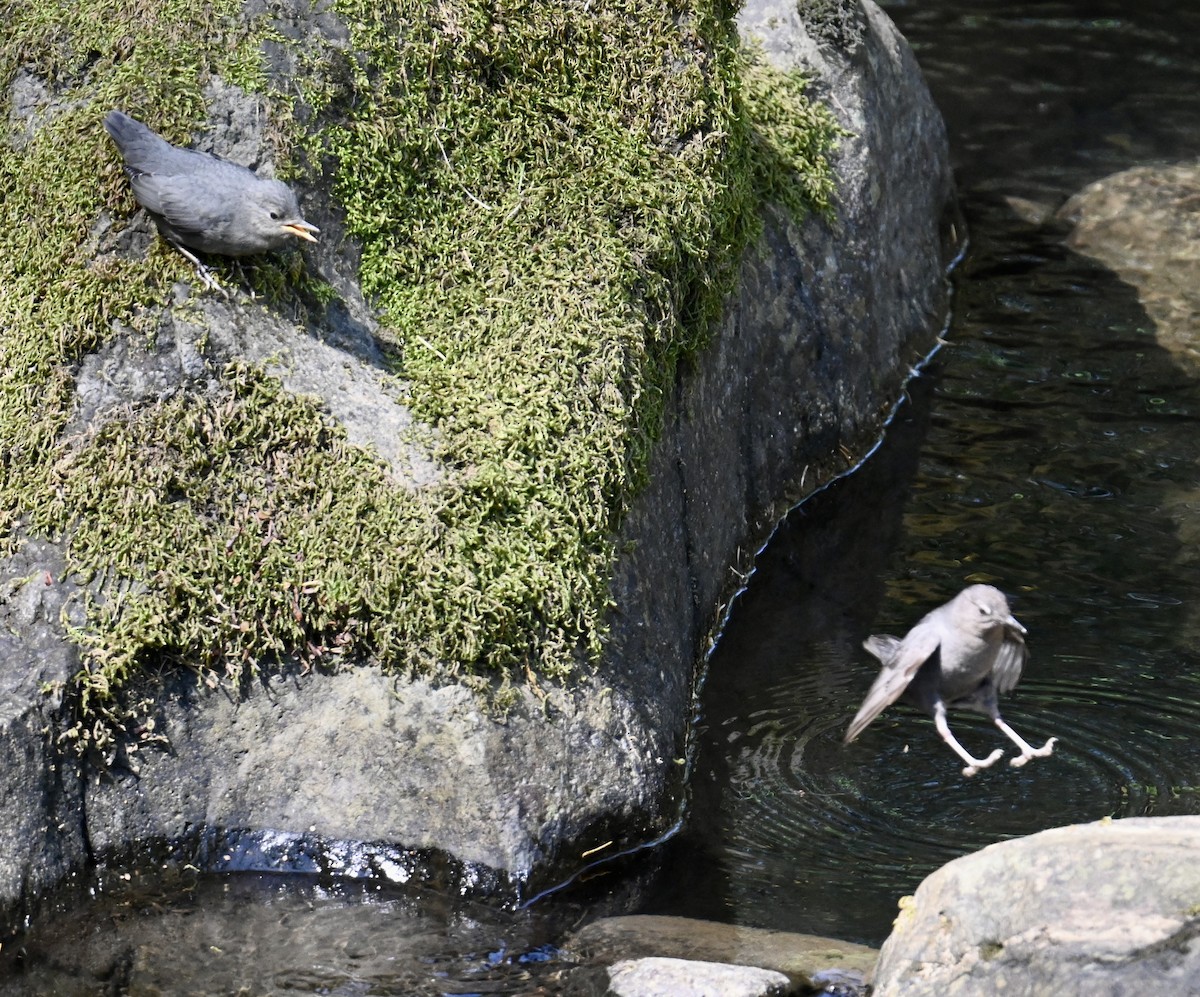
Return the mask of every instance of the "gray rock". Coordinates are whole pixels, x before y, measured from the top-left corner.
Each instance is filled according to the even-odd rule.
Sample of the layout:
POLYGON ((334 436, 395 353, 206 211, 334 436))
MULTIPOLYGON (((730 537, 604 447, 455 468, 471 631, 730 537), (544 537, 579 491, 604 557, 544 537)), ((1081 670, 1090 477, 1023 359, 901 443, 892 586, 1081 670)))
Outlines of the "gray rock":
POLYGON ((8 142, 15 151, 20 151, 26 147, 44 122, 45 108, 49 103, 50 97, 46 82, 23 67, 16 74, 10 87, 9 95, 8 142))
POLYGON ((75 647, 62 639, 60 618, 77 592, 76 586, 63 578, 63 561, 53 545, 29 542, 13 557, 0 562, 0 798, 0 908, 10 907, 15 901, 30 900, 83 862, 87 855, 85 828, 80 803, 83 792, 78 762, 70 752, 61 751, 58 739, 64 732, 63 688, 80 666, 75 647))
MULTIPOLYGON (((697 662, 735 574, 787 503, 844 468, 870 445, 910 370, 931 347, 945 307, 946 226, 952 195, 944 130, 908 47, 878 8, 867 2, 858 38, 848 51, 811 43, 787 9, 750 4, 741 26, 789 66, 806 53, 824 94, 852 131, 837 157, 840 191, 834 218, 793 219, 772 209, 761 241, 745 254, 740 287, 710 348, 682 373, 651 461, 649 481, 623 522, 613 583, 612 638, 600 669, 542 700, 525 688, 507 718, 487 716, 464 690, 385 678, 376 669, 277 677, 241 696, 197 689, 182 678, 133 692, 156 697, 158 732, 170 737, 171 751, 147 751, 86 791, 86 833, 97 849, 209 829, 252 829, 293 843, 308 835, 446 852, 522 884, 543 883, 590 860, 653 839, 677 820, 697 662)), ((442 473, 428 463, 427 428, 407 423, 401 390, 379 372, 369 311, 354 283, 354 250, 341 239, 336 219, 317 213, 323 243, 313 249, 321 273, 341 297, 318 326, 302 327, 254 302, 188 298, 182 289, 149 345, 128 330, 83 365, 77 431, 99 424, 132 402, 182 389, 202 391, 223 360, 273 358, 290 388, 318 395, 351 437, 376 446, 398 479, 420 488, 442 473)), ((28 846, 11 861, 32 883, 52 880, 66 859, 28 846)), ((244 141, 247 158, 259 157, 263 147, 242 134, 254 119, 232 108, 213 150, 224 155, 244 141)), ((102 225, 93 234, 97 254, 136 252, 154 233, 111 233, 102 225)), ((223 109, 236 97, 225 86, 217 91, 223 109)), ((18 626, 17 643, 37 638, 18 626)), ((17 820, 5 809, 0 826, 17 820)))
POLYGON ((879 954, 867 946, 807 934, 759 929, 681 917, 637 915, 603 918, 586 925, 561 945, 564 959, 592 963, 610 963, 654 957, 760 967, 785 975, 792 987, 814 990, 836 982, 846 992, 861 992, 879 954))
POLYGON ((373 364, 267 310, 210 296, 191 302, 187 310, 163 312, 152 344, 130 332, 117 336, 83 360, 76 382, 76 411, 69 430, 84 434, 138 402, 167 400, 180 390, 217 390, 220 359, 235 356, 259 363, 293 392, 318 397, 328 415, 342 426, 351 442, 374 451, 389 468, 393 480, 404 487, 419 488, 441 482, 444 471, 430 458, 434 431, 416 422, 405 404, 403 385, 373 364))
POLYGON ((1058 212, 1058 219, 1071 225, 1065 242, 1074 250, 1100 262, 1137 290, 1139 301, 1151 319, 1154 341, 1193 370, 1200 366, 1200 339, 1197 335, 1196 315, 1200 313, 1200 260, 1194 248, 1200 243, 1200 166, 1192 163, 1136 167, 1098 180, 1076 193, 1058 212))
POLYGON ((1200 817, 1133 818, 1066 827, 1000 843, 951 862, 926 878, 913 897, 902 901, 894 931, 883 946, 875 977, 876 996, 1004 994, 1016 997, 1062 993, 1124 995, 1196 993, 1200 975, 1200 908, 1200 865, 1194 860, 1200 845, 1200 817))
MULTIPOLYGON (((328 842, 396 842, 410 849, 447 851, 459 861, 525 878, 545 859, 547 847, 582 831, 586 814, 613 813, 633 822, 626 800, 641 798, 642 785, 615 785, 609 766, 622 765, 632 781, 662 767, 624 704, 586 684, 574 695, 556 689, 550 693, 558 723, 536 723, 527 715, 497 723, 474 694, 458 685, 436 688, 425 682, 398 683, 375 668, 362 667, 320 677, 280 676, 239 696, 207 691, 186 680, 177 681, 161 699, 157 730, 170 740, 170 752, 142 751, 135 773, 118 771, 87 786, 86 807, 93 847, 100 852, 137 840, 182 838, 195 827, 270 829, 285 840, 313 835, 328 842), (543 758, 574 757, 573 766, 558 765, 549 784, 543 758)), ((329 848, 324 861, 334 864, 336 848, 329 848)))
MULTIPOLYGON (((1129 337, 1144 339, 1148 347, 1165 349, 1181 370, 1173 377, 1194 378, 1200 370, 1200 253, 1200 164, 1192 162, 1138 167, 1107 176, 1079 190, 1058 210, 1056 222, 1070 226, 1065 241, 1072 250, 1100 262, 1136 292, 1138 303, 1149 319, 1128 330, 1129 337)), ((1178 482, 1159 500, 1162 510, 1171 514, 1180 550, 1191 551, 1200 546, 1200 519, 1190 512, 1200 500, 1200 492, 1195 483, 1178 482)), ((1183 404, 1158 373, 1154 377, 1156 399, 1149 404, 1166 409, 1159 414, 1166 417, 1183 404)), ((1200 629, 1200 615, 1193 605, 1184 638, 1200 629)))
POLYGON ((752 967, 664 958, 652 957, 618 963, 610 968, 610 992, 618 997, 770 997, 787 993, 788 980, 781 974, 752 967))

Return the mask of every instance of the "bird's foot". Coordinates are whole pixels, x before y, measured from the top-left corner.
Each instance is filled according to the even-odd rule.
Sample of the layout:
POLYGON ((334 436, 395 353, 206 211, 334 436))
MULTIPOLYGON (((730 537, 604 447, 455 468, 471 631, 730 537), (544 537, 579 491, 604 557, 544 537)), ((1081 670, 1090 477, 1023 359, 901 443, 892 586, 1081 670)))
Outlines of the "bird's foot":
POLYGON ((227 302, 230 298, 229 292, 217 281, 210 268, 201 264, 198 268, 198 275, 207 288, 221 295, 227 302))
POLYGON ((1027 745, 1025 750, 1018 756, 1010 759, 1010 766, 1015 767, 1021 767, 1034 757, 1047 757, 1051 755, 1055 744, 1059 739, 1056 737, 1051 737, 1042 748, 1035 749, 1027 745))
POLYGON ((210 268, 205 264, 194 254, 185 247, 177 243, 173 243, 176 249, 195 266, 198 275, 205 287, 220 294, 227 301, 230 297, 228 291, 217 281, 210 268))
POLYGON ((961 771, 964 777, 972 777, 980 771, 991 766, 1001 758, 1002 758, 1004 753, 1002 749, 994 749, 987 758, 982 760, 974 759, 961 771))

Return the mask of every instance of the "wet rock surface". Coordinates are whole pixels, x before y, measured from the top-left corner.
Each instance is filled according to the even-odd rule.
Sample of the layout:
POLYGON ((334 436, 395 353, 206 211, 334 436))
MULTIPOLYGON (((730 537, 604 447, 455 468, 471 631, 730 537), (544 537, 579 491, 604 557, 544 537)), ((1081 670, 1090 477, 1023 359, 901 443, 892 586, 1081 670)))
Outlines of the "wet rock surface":
POLYGON ((903 901, 895 929, 883 946, 875 976, 875 993, 881 997, 913 995, 1092 993, 1100 994, 1191 993, 1200 977, 1200 918, 1195 901, 1200 894, 1200 867, 1194 861, 1200 843, 1200 817, 1135 818, 1059 828, 1000 843, 954 861, 927 877, 913 897, 903 901))
POLYGON ((1071 248, 1104 264, 1138 291, 1139 300, 1152 320, 1155 341, 1194 367, 1200 365, 1200 346, 1196 332, 1200 311, 1200 168, 1194 162, 1171 165, 1137 167, 1105 177, 1080 190, 1058 211, 1057 218, 1071 226, 1066 241, 1071 248))
POLYGON ((52 545, 32 542, 0 564, 0 801, 0 906, 31 900, 88 858, 88 848, 84 818, 80 808, 82 784, 78 763, 58 742, 63 714, 62 689, 79 667, 76 648, 62 639, 62 621, 79 589, 64 578, 62 558, 52 545))
POLYGON ((619 997, 773 997, 787 993, 787 979, 781 974, 752 967, 651 957, 617 963, 609 969, 610 993, 619 997))
POLYGON ((812 935, 759 929, 681 917, 638 915, 601 919, 586 926, 563 943, 563 958, 584 963, 616 963, 657 958, 688 962, 729 964, 764 969, 783 975, 789 986, 808 993, 831 988, 842 994, 862 993, 879 953, 870 947, 812 935))

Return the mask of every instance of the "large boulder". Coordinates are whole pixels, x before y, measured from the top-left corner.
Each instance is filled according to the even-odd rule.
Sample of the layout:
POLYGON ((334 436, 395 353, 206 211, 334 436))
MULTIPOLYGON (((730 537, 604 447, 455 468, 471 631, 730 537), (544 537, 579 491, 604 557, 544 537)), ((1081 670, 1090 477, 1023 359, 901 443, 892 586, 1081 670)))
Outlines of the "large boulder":
POLYGON ((1200 865, 1194 860, 1200 845, 1200 817, 1129 818, 1060 828, 996 844, 951 862, 924 879, 914 897, 904 900, 893 931, 883 946, 873 982, 878 997, 993 994, 1032 995, 1063 993, 1119 995, 1195 993, 1200 974, 1200 865))
MULTIPOLYGON (((747 3, 740 19, 741 32, 783 70, 804 68, 848 132, 837 156, 838 191, 833 216, 796 218, 772 208, 759 241, 744 254, 740 285, 710 346, 682 373, 670 398, 645 487, 622 522, 611 589, 611 635, 600 666, 568 687, 518 688, 506 713, 488 709, 466 689, 388 675, 370 664, 331 673, 301 669, 265 677, 246 690, 209 689, 186 675, 147 679, 131 693, 170 748, 111 754, 103 777, 82 780, 71 757, 49 750, 45 732, 67 725, 57 700, 43 699, 33 680, 15 683, 0 740, 17 763, 5 768, 0 819, 0 899, 10 901, 55 877, 75 859, 139 842, 248 831, 265 835, 254 848, 207 847, 194 855, 208 866, 253 865, 383 874, 396 869, 396 849, 449 855, 470 884, 539 885, 584 861, 654 838, 676 821, 698 661, 722 598, 783 504, 845 468, 869 447, 913 367, 933 344, 945 310, 953 193, 944 128, 908 47, 885 15, 868 0, 833 30, 812 38, 790 4, 747 3)), ((79 378, 79 420, 164 396, 206 376, 197 349, 219 335, 233 354, 269 364, 292 390, 319 394, 354 441, 375 443, 401 487, 432 488, 440 476, 376 367, 369 310, 355 285, 352 259, 324 259, 340 301, 332 334, 319 344, 212 297, 181 300, 159 323, 152 344, 130 334, 85 360, 79 378), (137 377, 127 374, 129 349, 144 362, 137 377)), ((0 599, 24 606, 38 584, 66 599, 60 556, 51 546, 29 546, 0 599)), ((30 662, 52 614, 38 615, 36 627, 10 607, 12 660, 30 662)), ((104 251, 143 252, 154 233, 131 231, 104 251)), ((73 665, 68 651, 44 657, 60 690, 73 665)), ((233 98, 218 87, 206 96, 215 105, 233 98)))

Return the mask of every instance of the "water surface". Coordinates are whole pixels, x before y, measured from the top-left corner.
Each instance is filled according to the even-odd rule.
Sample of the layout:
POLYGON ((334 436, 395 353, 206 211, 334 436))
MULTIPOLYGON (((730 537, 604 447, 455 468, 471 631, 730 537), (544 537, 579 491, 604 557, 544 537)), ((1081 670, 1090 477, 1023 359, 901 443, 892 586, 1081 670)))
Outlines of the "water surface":
MULTIPOLYGON (((959 273, 949 341, 917 382, 882 447, 862 468, 795 509, 761 555, 711 658, 692 811, 683 834, 669 846, 656 909, 879 943, 889 931, 898 900, 939 864, 1000 839, 1105 816, 1200 813, 1200 571, 1197 560, 1200 377, 1187 358, 1166 350, 1133 289, 1107 268, 1068 249, 1053 211, 1084 185, 1131 166, 1194 159, 1200 146, 1200 14, 1180 5, 944 2, 887 6, 913 45, 947 120, 972 244, 959 273), (1054 756, 1015 770, 1001 764, 969 780, 926 718, 901 707, 890 709, 848 748, 839 741, 877 669, 859 645, 872 632, 902 633, 922 615, 973 581, 1001 586, 1029 633, 1031 660, 1018 692, 1002 704, 1006 719, 1035 745, 1052 734, 1062 738, 1054 756)), ((976 755, 1010 745, 982 717, 952 715, 952 727, 976 755)))

